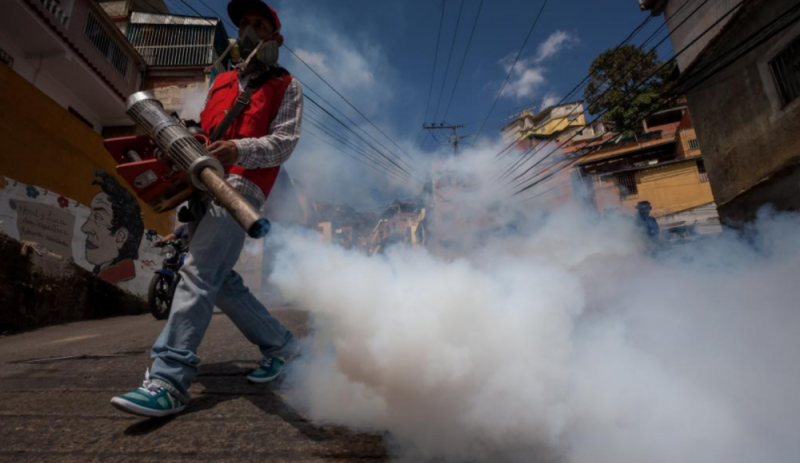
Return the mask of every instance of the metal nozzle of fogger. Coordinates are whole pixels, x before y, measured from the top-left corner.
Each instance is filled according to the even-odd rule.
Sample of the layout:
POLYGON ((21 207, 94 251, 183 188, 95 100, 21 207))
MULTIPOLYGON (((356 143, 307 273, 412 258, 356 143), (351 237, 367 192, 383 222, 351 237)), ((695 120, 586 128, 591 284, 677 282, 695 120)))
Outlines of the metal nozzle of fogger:
POLYGON ((232 214, 234 218, 246 231, 250 237, 260 238, 266 235, 271 227, 269 221, 261 217, 258 212, 245 198, 226 182, 222 166, 218 160, 208 155, 207 150, 184 125, 165 111, 162 105, 151 93, 143 91, 131 95, 127 101, 127 114, 153 139, 156 144, 179 169, 190 176, 192 184, 197 188, 207 192, 232 214))

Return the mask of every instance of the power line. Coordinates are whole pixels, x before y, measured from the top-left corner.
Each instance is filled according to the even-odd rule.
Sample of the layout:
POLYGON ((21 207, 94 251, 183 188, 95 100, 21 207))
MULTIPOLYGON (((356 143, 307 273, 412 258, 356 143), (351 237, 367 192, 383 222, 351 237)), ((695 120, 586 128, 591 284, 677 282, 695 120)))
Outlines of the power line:
POLYGON ((432 67, 431 78, 428 96, 425 108, 425 112, 422 126, 416 137, 415 145, 420 149, 424 149, 424 144, 428 141, 429 133, 424 131, 424 126, 429 117, 430 105, 435 78, 435 73, 437 65, 439 48, 445 11, 445 0, 442 0, 441 5, 441 12, 434 57, 434 62, 432 67))
MULTIPOLYGON (((630 97, 634 96, 634 92, 646 82, 687 50, 714 27, 712 24, 712 27, 706 30, 698 36, 688 45, 681 50, 669 60, 640 82, 632 89, 615 105, 603 111, 593 120, 587 126, 592 124, 602 118, 604 114, 626 102, 630 97)), ((569 138, 523 172, 515 177, 509 184, 514 182, 539 165, 546 159, 568 143, 578 135, 578 131, 574 135, 569 138)), ((714 25, 718 24, 734 11, 745 1, 743 0, 740 4, 734 7, 718 20, 714 25)), ((527 180, 533 180, 536 176, 541 174, 556 165, 554 164, 544 169, 527 180)), ((540 147, 532 153, 531 157, 541 150, 540 147)), ((705 3, 699 7, 692 14, 696 13, 705 3)), ((650 115, 649 113, 641 119, 644 119, 650 115)), ((524 188, 515 194, 526 190, 524 188)), ((624 128, 617 132, 618 133, 625 129, 624 128)), ((690 15, 686 20, 692 16, 690 15)), ((551 178, 552 176, 546 177, 551 178)), ((660 45, 660 43, 655 46, 660 45)))
MULTIPOLYGON (((365 149, 349 139, 346 134, 340 131, 338 127, 332 126, 331 119, 321 119, 327 116, 326 114, 311 104, 308 110, 316 110, 319 118, 312 116, 312 111, 305 112, 303 116, 308 118, 310 123, 318 128, 341 144, 360 154, 374 163, 391 171, 393 167, 380 158, 376 158, 365 149)), ((396 174, 393 170, 392 172, 396 174)))
POLYGON ((381 147, 387 152, 391 154, 401 163, 412 171, 415 170, 413 166, 392 152, 382 143, 356 123, 343 112, 330 102, 323 96, 312 88, 305 82, 296 77, 293 77, 296 79, 306 88, 331 108, 339 114, 346 120, 381 147))
MULTIPOLYGON (((374 163, 370 163, 361 158, 356 156, 340 147, 335 145, 327 140, 323 139, 321 136, 316 134, 308 128, 304 128, 305 132, 354 160, 378 172, 388 176, 391 176, 396 179, 407 182, 408 180, 403 177, 399 177, 395 172, 379 168, 381 166, 374 163)), ((313 125, 317 126, 313 121, 309 121, 313 125)))
MULTIPOLYGON (((621 43, 616 46, 612 52, 613 57, 622 47, 626 45, 653 19, 653 15, 648 15, 643 22, 638 25, 621 43)), ((588 73, 581 82, 580 82, 558 102, 552 106, 557 107, 563 104, 582 88, 588 81, 592 77, 588 73)), ((528 161, 535 153, 530 156, 526 156, 530 149, 513 163, 501 174, 496 179, 503 179, 520 165, 528 161)), ((668 25, 666 20, 638 47, 642 49, 662 30, 668 25)), ((516 144, 518 140, 514 140, 494 156, 498 159, 502 157, 516 144)), ((689 0, 681 5, 678 10, 674 13, 673 18, 677 16, 685 8, 695 0, 689 0)), ((575 107, 567 116, 568 118, 579 108, 575 107)), ((677 30, 686 22, 686 19, 674 29, 677 30)), ((657 45, 651 52, 659 46, 657 45)), ((617 82, 622 81, 619 78, 617 82)), ((612 84, 612 87, 617 84, 612 84)))
MULTIPOLYGON (((237 25, 231 24, 233 23, 224 17, 226 16, 221 15, 213 8, 209 5, 203 0, 196 0, 198 1, 210 11, 219 17, 221 21, 229 25, 234 29, 238 29, 238 25, 237 25)), ((185 0, 179 0, 183 2, 185 0)))
MULTIPOLYGON (((660 72, 674 60, 688 49, 691 45, 684 48, 671 59, 664 63, 651 74, 641 81, 632 89, 614 106, 603 111, 594 119, 587 126, 591 125, 598 121, 601 117, 612 109, 619 106, 626 100, 633 95, 635 91, 660 72)), ((550 152, 539 160, 535 162, 523 172, 515 177, 506 184, 509 185, 518 180, 533 169, 554 153, 550 152)), ((631 67, 599 96, 588 105, 590 106, 600 99, 625 79, 632 69, 631 67)), ((529 149, 527 159, 518 166, 524 165, 527 160, 531 159, 545 146, 544 144, 539 147, 529 149)), ((704 2, 700 5, 675 28, 676 31, 680 26, 686 23, 691 16, 697 13, 709 0, 704 0, 704 2)), ((667 35, 657 44, 653 48, 647 55, 651 53, 665 41, 670 37, 667 35)), ((578 131, 565 142, 565 144, 578 136, 578 131)), ((709 31, 707 30, 702 34, 694 39, 693 43, 709 31)), ((733 8, 728 14, 732 13, 737 8, 733 8)), ((512 173, 514 168, 507 173, 512 173)))
POLYGON ((374 128, 410 159, 412 159, 410 155, 382 130, 369 118, 353 104, 303 59, 296 54, 288 45, 284 44, 282 48, 285 48, 299 61, 313 73, 346 103, 374 128))
MULTIPOLYGON (((147 6, 151 7, 155 11, 160 11, 160 9, 155 5, 148 0, 143 0, 147 6)), ((172 18, 168 18, 166 21, 168 25, 176 25, 172 18)), ((181 16, 183 15, 174 14, 170 13, 170 14, 166 16, 181 16)), ((165 7, 166 5, 169 11, 170 7, 165 1, 165 7)), ((201 16, 200 20, 201 19, 208 21, 208 19, 201 16)), ((181 12, 186 12, 186 10, 182 8, 181 12)), ((184 15, 188 17, 192 17, 194 16, 188 15, 184 15)), ((176 2, 179 0, 174 0, 172 1, 176 2)), ((210 23, 210 21, 209 24, 214 25, 210 23)))
POLYGON ((407 182, 412 182, 413 178, 403 175, 402 171, 395 170, 392 165, 381 158, 376 157, 363 148, 347 138, 347 136, 341 133, 337 133, 335 129, 325 126, 323 121, 309 116, 307 121, 324 132, 330 137, 340 143, 343 148, 347 148, 353 152, 356 153, 376 166, 380 167, 385 173, 407 182))
POLYGON ((457 34, 459 27, 463 10, 464 0, 461 0, 455 28, 454 31, 449 54, 448 55, 447 63, 445 67, 445 72, 439 94, 439 96, 434 114, 434 120, 438 119, 438 115, 441 102, 448 74, 453 52, 454 50, 457 37, 457 34))
MULTIPOLYGON (((313 121, 317 121, 319 128, 327 133, 341 143, 358 152, 375 163, 389 170, 392 170, 392 165, 380 158, 376 158, 368 152, 369 150, 350 140, 345 133, 341 132, 340 128, 332 124, 332 119, 326 119, 328 125, 324 127, 324 121, 311 117, 309 112, 309 119, 313 121)), ((309 108, 311 110, 316 110, 321 117, 327 117, 327 114, 322 111, 312 104, 309 108)), ((364 140, 357 138, 359 142, 364 140)))
POLYGON ((484 0, 481 0, 478 9, 467 43, 463 58, 457 74, 455 80, 443 117, 443 121, 447 118, 453 99, 455 93, 468 55, 472 41, 481 12, 484 0))
POLYGON ((305 132, 336 150, 365 166, 370 168, 382 174, 387 175, 393 175, 393 172, 388 172, 379 168, 375 165, 371 163, 365 161, 361 158, 354 155, 350 152, 345 150, 340 147, 335 145, 310 129, 310 127, 306 127, 303 132, 305 132))
MULTIPOLYGON (((653 15, 648 15, 643 22, 638 25, 623 41, 616 46, 612 52, 612 56, 616 54, 622 47, 626 45, 653 19, 653 15)), ((587 83, 592 76, 588 73, 581 82, 580 82, 558 102, 553 106, 557 107, 563 104, 567 101, 587 83)), ((497 158, 502 157, 503 154, 508 152, 510 148, 514 146, 517 142, 516 140, 509 144, 501 151, 494 156, 497 158)), ((521 157, 506 170, 499 178, 500 179, 504 178, 506 174, 515 168, 523 157, 521 157)), ((689 3, 694 0, 688 0, 681 8, 689 3)))
MULTIPOLYGON (((674 103, 682 94, 698 87, 733 64, 744 56, 763 44, 774 36, 800 21, 800 14, 761 37, 757 37, 781 21, 800 10, 800 5, 795 5, 781 15, 746 38, 705 66, 693 74, 689 81, 693 78, 699 79, 691 84, 681 88, 681 92, 652 111, 640 120, 644 119, 664 108, 668 104, 674 103), (725 62, 724 60, 734 53, 737 54, 725 62), (710 73, 703 75, 705 71, 711 69, 710 73), (721 62, 720 66, 714 67, 721 62)), ((537 181, 533 182, 511 195, 515 196, 551 178, 560 171, 576 163, 581 158, 576 158, 557 171, 537 181)), ((744 0, 735 6, 717 22, 707 29, 691 43, 687 47, 689 47, 717 25, 720 21, 739 8, 744 2, 744 0)))
MULTIPOLYGON (((699 35, 670 59, 660 66, 648 76, 640 82, 624 96, 621 100, 611 107, 604 110, 599 114, 587 126, 596 122, 612 109, 620 106, 625 103, 632 97, 639 96, 634 94, 639 88, 656 75, 672 62, 679 56, 685 52, 698 41, 714 27, 735 11, 746 0, 742 0, 740 3, 718 19, 714 24, 699 35)), ((520 174, 513 178, 507 185, 509 185, 521 178, 540 164, 546 159, 568 143, 577 136, 579 132, 577 132, 564 142, 551 151, 520 174)), ((522 190, 518 190, 516 194, 527 189, 523 188, 522 190)), ((533 154, 541 150, 539 147, 533 154)), ((528 179, 532 180, 535 176, 528 179)), ((695 9, 694 13, 699 11, 695 9)), ((661 45, 657 43, 656 47, 661 45)), ((549 168, 543 170, 545 171, 549 169, 549 168)))
POLYGON ((544 0, 544 1, 527 35, 510 68, 508 73, 495 98, 486 117, 475 135, 475 141, 478 137, 492 113, 508 82, 518 61, 534 30, 539 21, 543 12, 549 1, 550 0, 544 0))
MULTIPOLYGON (((172 8, 185 14, 188 10, 181 4, 180 4, 178 0, 172 0, 173 5, 172 8), (179 11, 178 9, 179 5, 181 7, 179 11)), ((170 6, 168 5, 167 5, 168 7, 170 6)))
POLYGON ((434 62, 432 70, 431 79, 426 107, 425 120, 429 120, 429 115, 430 105, 435 78, 436 69, 438 60, 438 55, 440 46, 441 36, 442 31, 446 5, 446 0, 442 0, 441 5, 441 13, 437 38, 434 57, 434 62))
MULTIPOLYGON (((634 66, 652 53, 670 37, 667 35, 648 52, 635 63, 631 64, 623 75, 617 79, 596 98, 588 103, 589 108, 590 107, 618 85, 630 74, 634 66)), ((499 179, 505 178, 524 165, 546 146, 542 144, 530 148, 514 163, 501 175, 499 179)), ((672 59, 666 62, 653 73, 633 88, 628 94, 623 96, 623 100, 642 85, 653 77, 670 63, 672 59)), ((537 166, 550 155, 548 155, 537 161, 523 172, 512 179, 507 185, 514 182, 537 166)), ((673 32, 677 30, 681 27, 710 0, 705 0, 701 4, 676 27, 673 32)), ((596 122, 606 113, 613 108, 609 108, 601 113, 602 114, 586 125, 588 127, 596 122)), ((577 110, 577 106, 565 117, 569 118, 577 110)), ((677 57, 689 48, 686 47, 674 56, 677 57)), ((572 139, 579 134, 576 132, 569 140, 572 139)), ((644 42, 647 43, 653 35, 644 42)), ((689 0, 684 6, 693 1, 689 0)), ((619 103, 613 107, 618 107, 619 103)))
POLYGON ((305 95, 305 98, 310 102, 315 105, 323 111, 330 117, 340 124, 343 127, 356 136, 360 138, 377 153, 393 165, 398 169, 407 175, 411 178, 414 178, 410 173, 392 159, 379 150, 373 145, 361 137, 346 124, 321 105, 308 95, 305 95))

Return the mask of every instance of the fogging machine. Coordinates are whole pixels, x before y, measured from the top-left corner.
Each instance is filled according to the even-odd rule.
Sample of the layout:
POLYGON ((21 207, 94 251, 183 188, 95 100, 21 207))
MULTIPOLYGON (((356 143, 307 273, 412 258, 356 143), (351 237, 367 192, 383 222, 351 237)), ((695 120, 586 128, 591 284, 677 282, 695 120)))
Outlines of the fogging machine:
POLYGON ((192 131, 177 118, 167 113, 160 102, 151 93, 142 91, 131 95, 127 101, 127 113, 146 135, 109 139, 103 144, 118 163, 117 171, 130 185, 138 196, 155 211, 159 213, 171 210, 190 198, 196 189, 207 193, 227 210, 252 238, 261 238, 267 234, 270 228, 269 220, 261 217, 255 208, 225 180, 223 168, 219 161, 209 155, 206 147, 210 138, 199 130, 192 131))

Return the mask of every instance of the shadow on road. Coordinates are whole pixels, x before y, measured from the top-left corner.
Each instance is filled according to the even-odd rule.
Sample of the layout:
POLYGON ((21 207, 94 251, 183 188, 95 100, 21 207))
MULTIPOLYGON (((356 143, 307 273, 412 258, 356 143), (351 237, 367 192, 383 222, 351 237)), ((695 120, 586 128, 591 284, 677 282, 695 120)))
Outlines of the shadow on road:
POLYGON ((156 431, 176 418, 176 416, 169 416, 171 417, 146 419, 133 424, 124 431, 124 434, 128 436, 141 436, 149 434, 152 432, 156 431))
POLYGON ((187 419, 192 414, 212 409, 224 402, 242 397, 250 402, 265 414, 277 416, 313 441, 324 441, 335 437, 336 433, 314 425, 292 408, 275 392, 285 388, 283 376, 267 384, 252 384, 247 382, 246 377, 255 367, 255 360, 232 360, 213 364, 201 365, 195 382, 204 387, 205 391, 200 395, 192 399, 184 412, 178 415, 165 418, 156 418, 140 421, 130 426, 123 432, 127 436, 141 436, 156 432, 171 421, 187 419), (231 387, 224 392, 219 390, 221 386, 227 386, 229 382, 231 387), (254 364, 250 367, 245 367, 241 364, 254 364))

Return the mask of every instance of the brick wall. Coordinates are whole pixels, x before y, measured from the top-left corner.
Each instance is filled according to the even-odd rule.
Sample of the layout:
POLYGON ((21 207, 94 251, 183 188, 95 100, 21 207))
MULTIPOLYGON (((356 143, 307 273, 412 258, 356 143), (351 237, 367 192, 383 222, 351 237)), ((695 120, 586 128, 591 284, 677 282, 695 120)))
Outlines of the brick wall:
POLYGON ((179 113, 183 118, 199 120, 199 114, 204 104, 208 86, 205 76, 202 72, 197 72, 192 75, 148 76, 143 85, 142 89, 152 91, 154 95, 164 106, 166 110, 170 112, 174 111, 179 113))

